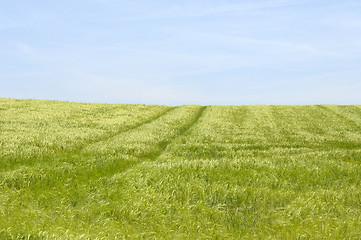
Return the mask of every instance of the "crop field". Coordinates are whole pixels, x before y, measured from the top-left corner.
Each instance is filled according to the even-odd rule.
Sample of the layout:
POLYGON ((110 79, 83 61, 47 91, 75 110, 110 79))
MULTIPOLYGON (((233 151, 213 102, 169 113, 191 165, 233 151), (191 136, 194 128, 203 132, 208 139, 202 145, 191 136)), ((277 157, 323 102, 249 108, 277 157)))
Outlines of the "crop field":
POLYGON ((308 106, 191 106, 170 107, 164 106, 87 104, 46 101, 0 99, 0 239, 361 239, 361 105, 346 106, 326 105, 308 106))

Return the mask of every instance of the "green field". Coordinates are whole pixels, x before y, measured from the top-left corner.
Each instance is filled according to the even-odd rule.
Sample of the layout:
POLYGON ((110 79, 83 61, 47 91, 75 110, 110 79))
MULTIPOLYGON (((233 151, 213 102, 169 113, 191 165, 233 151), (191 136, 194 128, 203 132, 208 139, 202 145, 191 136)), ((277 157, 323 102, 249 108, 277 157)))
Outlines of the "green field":
POLYGON ((361 106, 337 106, 333 105, 299 106, 192 106, 171 107, 161 106, 88 104, 45 101, 0 99, 0 239, 361 239, 361 106))

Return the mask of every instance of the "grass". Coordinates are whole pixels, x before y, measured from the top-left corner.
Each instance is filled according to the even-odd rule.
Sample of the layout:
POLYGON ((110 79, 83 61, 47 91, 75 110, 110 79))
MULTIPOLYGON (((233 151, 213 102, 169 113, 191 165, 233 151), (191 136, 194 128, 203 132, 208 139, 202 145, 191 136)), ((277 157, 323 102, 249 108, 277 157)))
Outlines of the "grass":
POLYGON ((361 106, 192 106, 170 107, 163 106, 86 104, 40 101, 0 99, 0 239, 244 239, 361 239, 361 106))

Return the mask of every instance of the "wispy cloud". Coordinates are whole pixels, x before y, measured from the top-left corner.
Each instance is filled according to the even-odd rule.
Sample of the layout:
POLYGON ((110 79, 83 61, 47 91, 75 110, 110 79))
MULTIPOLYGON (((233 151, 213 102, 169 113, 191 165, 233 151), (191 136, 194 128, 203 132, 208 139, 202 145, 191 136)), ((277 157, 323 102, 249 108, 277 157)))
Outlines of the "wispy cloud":
POLYGON ((253 46, 261 46, 272 47, 289 51, 294 52, 304 52, 322 54, 333 55, 337 54, 335 52, 320 50, 320 49, 308 44, 290 42, 282 41, 267 39, 261 39, 242 37, 226 35, 218 34, 214 34, 198 32, 187 31, 190 36, 200 37, 214 40, 218 41, 223 44, 242 45, 244 46, 245 44, 253 46))
POLYGON ((335 17, 331 19, 324 20, 323 23, 333 26, 337 27, 346 28, 350 29, 361 30, 361 17, 357 18, 350 18, 346 16, 343 16, 343 18, 335 17))
MULTIPOLYGON (((204 8, 200 11, 198 13, 194 12, 189 16, 202 16, 220 14, 241 13, 249 13, 249 11, 251 11, 263 9, 270 9, 274 8, 294 5, 298 3, 298 1, 292 0, 275 0, 271 1, 252 2, 240 3, 232 4, 218 5, 212 6, 208 8, 204 8)), ((185 16, 187 16, 186 13, 185 16)))
POLYGON ((204 17, 216 15, 229 15, 248 14, 253 11, 270 9, 300 4, 300 0, 270 0, 266 1, 250 1, 238 3, 222 3, 210 1, 187 1, 179 3, 174 3, 166 5, 158 5, 154 2, 143 2, 141 9, 137 4, 137 8, 133 7, 128 8, 134 15, 123 18, 107 18, 107 21, 132 20, 160 19, 169 18, 183 18, 204 17))
POLYGON ((303 68, 306 64, 310 66, 314 65, 320 59, 336 59, 343 54, 333 49, 326 49, 319 45, 299 42, 274 40, 269 38, 262 39, 236 36, 179 29, 170 28, 165 30, 169 32, 175 37, 170 41, 179 43, 179 45, 189 43, 188 48, 174 48, 170 50, 167 43, 164 44, 167 51, 160 49, 157 51, 144 51, 143 54, 158 56, 154 59, 175 59, 183 65, 188 65, 187 70, 182 70, 183 74, 209 72, 247 67, 257 67, 277 69, 291 71, 296 71, 303 68))
POLYGON ((14 42, 15 47, 22 53, 28 55, 32 55, 34 56, 38 54, 36 50, 28 44, 24 43, 20 41, 16 41, 18 42, 14 42))

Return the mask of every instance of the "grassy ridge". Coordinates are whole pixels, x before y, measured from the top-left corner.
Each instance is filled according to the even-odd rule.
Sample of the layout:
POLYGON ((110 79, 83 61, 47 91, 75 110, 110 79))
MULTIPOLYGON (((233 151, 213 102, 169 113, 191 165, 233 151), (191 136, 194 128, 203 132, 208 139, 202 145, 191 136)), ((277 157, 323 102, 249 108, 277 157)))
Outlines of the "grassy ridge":
POLYGON ((357 239, 361 237, 361 178, 359 171, 361 160, 361 106, 249 106, 231 107, 211 106, 207 107, 193 106, 171 107, 135 105, 105 105, 0 99, 0 238, 8 238, 93 239, 155 238, 184 239, 204 238, 285 239, 357 239))

